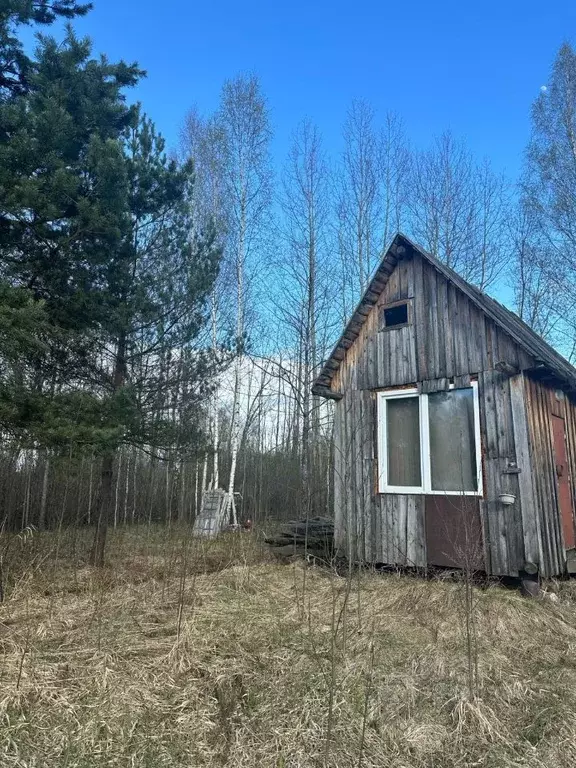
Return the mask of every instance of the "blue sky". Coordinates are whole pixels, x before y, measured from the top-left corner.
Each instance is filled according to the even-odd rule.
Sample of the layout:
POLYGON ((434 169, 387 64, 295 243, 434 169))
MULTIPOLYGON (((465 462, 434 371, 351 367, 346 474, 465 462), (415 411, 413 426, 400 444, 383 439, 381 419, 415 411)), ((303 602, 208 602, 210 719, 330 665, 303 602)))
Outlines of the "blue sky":
POLYGON ((347 106, 354 96, 369 99, 381 114, 391 109, 403 117, 409 138, 417 146, 425 146, 433 135, 448 127, 467 140, 474 153, 490 157, 496 168, 517 174, 529 131, 530 106, 547 77, 552 60, 562 40, 576 40, 576 3, 567 1, 509 0, 474 2, 467 0, 330 2, 322 0, 195 2, 191 0, 95 0, 95 10, 76 24, 79 31, 92 37, 96 50, 105 52, 113 59, 137 60, 149 75, 135 93, 172 146, 176 142, 184 114, 193 102, 206 113, 215 107, 223 80, 243 71, 259 74, 270 105, 275 130, 274 155, 281 162, 287 150, 291 131, 300 119, 307 116, 319 125, 329 151, 339 151, 341 125, 347 106))

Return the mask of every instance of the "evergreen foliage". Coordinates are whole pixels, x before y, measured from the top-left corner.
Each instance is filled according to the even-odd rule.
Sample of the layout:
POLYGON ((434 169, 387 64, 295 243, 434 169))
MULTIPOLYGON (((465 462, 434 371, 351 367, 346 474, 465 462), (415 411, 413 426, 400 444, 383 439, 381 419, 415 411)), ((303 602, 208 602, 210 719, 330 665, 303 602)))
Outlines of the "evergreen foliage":
POLYGON ((45 456, 79 451, 102 455, 102 471, 98 504, 97 562, 103 562, 106 524, 110 510, 111 483, 118 447, 128 443, 163 458, 192 453, 202 447, 203 402, 218 364, 213 349, 200 338, 206 322, 206 303, 218 271, 219 256, 212 231, 200 231, 195 224, 192 162, 180 163, 167 157, 163 140, 138 106, 128 104, 125 93, 144 75, 137 65, 93 57, 90 40, 78 38, 68 25, 62 41, 40 34, 34 56, 28 58, 17 35, 20 24, 47 24, 86 13, 90 6, 66 0, 49 3, 10 1, 0 12, 0 360, 0 434, 15 440, 20 449, 41 450, 45 456))
POLYGON ((70 19, 85 15, 92 7, 92 3, 79 3, 74 0, 4 0, 0 6, 0 100, 8 99, 14 95, 26 92, 31 86, 30 80, 35 70, 35 63, 24 51, 23 44, 17 34, 19 28, 23 25, 51 25, 59 18, 70 19))

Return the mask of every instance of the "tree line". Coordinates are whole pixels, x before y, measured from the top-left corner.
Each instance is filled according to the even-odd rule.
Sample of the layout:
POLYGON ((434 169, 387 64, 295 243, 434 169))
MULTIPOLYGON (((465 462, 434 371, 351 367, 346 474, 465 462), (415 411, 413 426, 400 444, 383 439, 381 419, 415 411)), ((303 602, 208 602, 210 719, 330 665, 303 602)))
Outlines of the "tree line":
POLYGON ((238 75, 225 82, 214 114, 191 108, 184 119, 178 147, 169 148, 140 105, 129 102, 130 91, 144 75, 138 65, 94 56, 90 41, 78 38, 70 24, 59 42, 45 32, 53 22, 88 14, 90 3, 7 0, 0 12, 0 359, 0 514, 3 530, 69 524, 95 526, 92 562, 103 564, 108 525, 193 519, 207 487, 225 487, 237 514, 257 519, 329 512, 331 500, 331 407, 310 393, 314 377, 352 311, 392 235, 400 229, 483 290, 512 298, 520 316, 571 358, 576 351, 576 143, 576 55, 568 43, 560 48, 547 85, 532 107, 533 130, 520 180, 506 178, 449 131, 433 138, 426 149, 412 147, 400 116, 390 112, 381 119, 367 101, 353 101, 342 124, 342 152, 330 157, 318 126, 306 118, 295 126, 288 155, 280 166, 273 162, 270 106, 256 75, 238 75), (42 31, 33 55, 23 48, 22 29, 32 24, 42 31))

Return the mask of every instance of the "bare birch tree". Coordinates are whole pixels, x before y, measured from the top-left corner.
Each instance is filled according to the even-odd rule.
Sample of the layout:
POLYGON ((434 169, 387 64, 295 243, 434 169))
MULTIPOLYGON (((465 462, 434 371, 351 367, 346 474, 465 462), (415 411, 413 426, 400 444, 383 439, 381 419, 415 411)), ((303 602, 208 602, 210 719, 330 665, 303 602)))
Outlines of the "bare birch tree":
POLYGON ((547 87, 543 89, 534 104, 532 114, 532 136, 528 146, 525 178, 523 184, 523 202, 533 219, 538 232, 539 244, 539 263, 546 265, 546 277, 552 289, 543 299, 554 308, 557 339, 566 355, 573 357, 576 338, 576 50, 566 42, 561 47, 553 65, 547 87))
POLYGON ((407 185, 410 165, 410 154, 402 121, 394 112, 388 112, 385 116, 385 122, 380 134, 378 167, 380 180, 378 201, 382 219, 379 256, 397 232, 401 231, 406 223, 408 187, 407 185))
POLYGON ((464 272, 473 241, 474 211, 473 178, 473 159, 463 143, 455 139, 451 133, 447 132, 436 139, 432 148, 414 154, 410 181, 411 193, 410 197, 411 227, 416 240, 452 268, 464 272))
POLYGON ((383 249, 395 232, 401 229, 405 220, 406 202, 406 180, 409 167, 409 155, 401 120, 393 113, 387 113, 382 128, 377 127, 375 110, 367 101, 355 100, 348 111, 343 130, 344 146, 338 173, 336 208, 337 214, 337 240, 343 288, 341 296, 343 322, 347 320, 360 295, 365 289, 370 276, 382 255, 383 249))
POLYGON ((343 129, 344 149, 341 162, 340 181, 337 203, 339 248, 345 275, 351 273, 353 292, 357 295, 365 290, 369 276, 375 263, 379 241, 377 230, 378 215, 379 157, 378 137, 375 125, 375 114, 371 105, 365 101, 355 100, 348 111, 343 129))
MULTIPOLYGON (((181 135, 181 149, 185 157, 193 159, 196 176, 195 199, 198 230, 210 227, 217 233, 217 244, 222 253, 220 271, 211 293, 210 304, 211 345, 214 354, 218 353, 226 339, 233 322, 226 296, 233 272, 233 264, 226 243, 229 230, 229 215, 225 191, 225 178, 227 151, 226 135, 223 127, 215 117, 203 118, 194 107, 187 113, 181 135)), ((217 388, 211 398, 209 420, 212 445, 212 477, 209 485, 218 489, 220 481, 220 454, 219 392, 217 388)))
POLYGON ((510 276, 514 294, 515 308, 521 318, 546 339, 553 336, 556 319, 552 300, 553 292, 553 279, 548 267, 545 243, 541 237, 536 219, 525 205, 520 204, 517 209, 509 218, 509 238, 511 246, 511 265, 510 276))
POLYGON ((506 181, 494 173, 488 162, 478 164, 464 143, 446 131, 435 140, 431 149, 413 154, 410 182, 409 204, 411 229, 416 240, 445 263, 484 290, 494 283, 505 267, 503 258, 505 229, 506 181))
POLYGON ((224 154, 224 182, 223 187, 227 208, 228 226, 226 246, 233 259, 236 294, 236 355, 231 425, 231 464, 228 489, 235 520, 234 496, 238 451, 242 428, 240 407, 242 364, 247 329, 246 319, 251 261, 255 256, 262 233, 262 229, 271 200, 271 173, 269 151, 271 132, 267 105, 257 77, 242 75, 225 83, 222 90, 221 101, 215 121, 221 135, 224 154))
POLYGON ((468 263, 466 269, 470 280, 483 290, 495 285, 507 267, 506 260, 509 246, 507 221, 511 203, 507 181, 504 176, 494 172, 489 161, 485 158, 480 164, 476 165, 474 177, 475 215, 474 242, 471 259, 467 259, 468 263))
POLYGON ((309 121, 303 121, 296 129, 283 175, 281 195, 283 259, 281 269, 283 276, 282 314, 285 323, 292 329, 299 354, 295 391, 298 410, 298 421, 301 426, 298 436, 302 489, 302 503, 306 510, 310 511, 313 491, 312 484, 318 448, 320 405, 318 398, 310 393, 321 355, 326 349, 326 322, 332 315, 327 281, 328 259, 328 234, 330 211, 329 170, 318 129, 309 121))

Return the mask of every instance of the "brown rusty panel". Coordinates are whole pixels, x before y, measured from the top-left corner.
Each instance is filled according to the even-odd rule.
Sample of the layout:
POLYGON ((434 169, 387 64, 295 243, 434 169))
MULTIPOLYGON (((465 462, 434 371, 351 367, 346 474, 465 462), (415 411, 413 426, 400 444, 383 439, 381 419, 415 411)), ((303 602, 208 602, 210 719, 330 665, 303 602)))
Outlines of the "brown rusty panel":
POLYGON ((485 570, 483 540, 478 497, 469 496, 426 495, 425 500, 425 524, 427 555, 427 564, 433 565, 476 570, 485 570))

